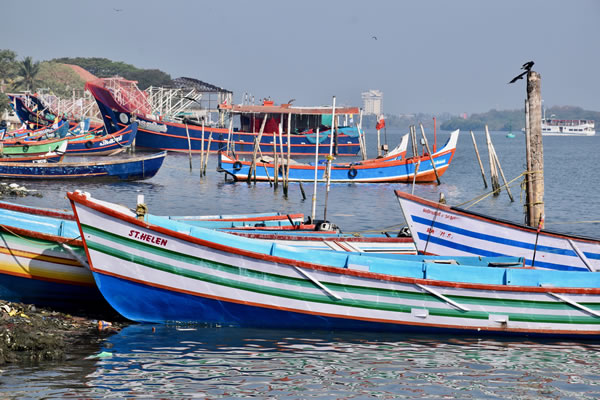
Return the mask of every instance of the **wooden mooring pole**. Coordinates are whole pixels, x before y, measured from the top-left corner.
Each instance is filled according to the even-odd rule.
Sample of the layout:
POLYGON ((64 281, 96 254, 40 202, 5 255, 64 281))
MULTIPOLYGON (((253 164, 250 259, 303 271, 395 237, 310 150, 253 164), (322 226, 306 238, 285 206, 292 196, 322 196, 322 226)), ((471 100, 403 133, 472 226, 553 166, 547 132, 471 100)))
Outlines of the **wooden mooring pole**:
POLYGON ((499 179, 497 167, 494 157, 493 147, 487 126, 485 130, 486 136, 486 141, 488 149, 488 153, 490 166, 490 177, 493 193, 494 196, 498 196, 500 192, 501 188, 499 183, 499 179))
POLYGON ((527 224, 532 227, 539 227, 543 228, 544 202, 544 173, 543 148, 541 126, 542 111, 541 108, 541 75, 534 71, 529 71, 527 75, 527 99, 529 106, 528 120, 529 124, 529 135, 527 135, 529 140, 529 151, 528 156, 530 160, 530 168, 527 172, 528 179, 526 180, 528 186, 527 195, 528 195, 527 204, 531 206, 526 208, 531 211, 527 217, 527 224))
POLYGON ((488 186, 486 181, 484 169, 480 156, 475 139, 473 131, 471 130, 470 132, 475 151, 480 168, 484 184, 484 188, 488 189, 487 188, 488 186))

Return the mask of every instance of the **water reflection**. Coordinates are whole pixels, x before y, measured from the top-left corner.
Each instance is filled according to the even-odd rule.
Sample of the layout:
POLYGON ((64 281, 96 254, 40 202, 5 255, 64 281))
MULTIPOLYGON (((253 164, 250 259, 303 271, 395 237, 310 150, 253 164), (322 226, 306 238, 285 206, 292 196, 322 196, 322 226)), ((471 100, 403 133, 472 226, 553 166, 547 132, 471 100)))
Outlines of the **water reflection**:
POLYGON ((103 351, 112 353, 112 357, 97 360, 97 369, 86 377, 86 388, 74 388, 73 395, 91 398, 146 397, 188 398, 241 398, 245 397, 338 399, 362 397, 395 398, 401 397, 438 398, 446 397, 475 398, 535 398, 540 397, 571 398, 597 398, 600 394, 597 386, 600 344, 590 343, 462 338, 431 336, 408 336, 371 333, 288 331, 230 328, 182 328, 159 326, 133 325, 107 340, 103 351))

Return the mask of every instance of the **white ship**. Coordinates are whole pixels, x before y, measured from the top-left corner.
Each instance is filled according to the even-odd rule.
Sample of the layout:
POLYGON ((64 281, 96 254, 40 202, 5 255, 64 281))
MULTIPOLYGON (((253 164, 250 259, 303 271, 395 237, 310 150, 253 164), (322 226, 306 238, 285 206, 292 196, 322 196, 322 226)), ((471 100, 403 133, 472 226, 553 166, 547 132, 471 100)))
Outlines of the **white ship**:
POLYGON ((549 119, 542 119, 542 135, 547 136, 590 136, 595 135, 595 120, 571 120, 549 119))

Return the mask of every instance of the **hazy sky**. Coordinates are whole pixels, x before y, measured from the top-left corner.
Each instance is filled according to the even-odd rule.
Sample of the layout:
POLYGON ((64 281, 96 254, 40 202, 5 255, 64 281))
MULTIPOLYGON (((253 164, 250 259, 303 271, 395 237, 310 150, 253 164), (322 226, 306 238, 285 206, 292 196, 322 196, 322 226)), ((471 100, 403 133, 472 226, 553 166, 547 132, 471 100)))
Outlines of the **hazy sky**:
POLYGON ((100 1, 74 0, 1 0, 0 49, 13 49, 20 58, 31 55, 35 61, 60 57, 102 57, 131 64, 141 68, 159 68, 175 78, 181 76, 193 77, 234 91, 234 102, 240 102, 245 91, 259 98, 269 96, 279 104, 294 98, 296 105, 327 105, 335 94, 338 104, 362 106, 361 92, 377 88, 384 92, 384 112, 394 114, 417 112, 440 113, 484 112, 490 109, 516 109, 522 107, 526 93, 524 79, 512 85, 507 84, 525 61, 535 60, 534 69, 542 76, 542 95, 546 105, 574 105, 600 112, 600 1, 588 0, 462 0, 376 1, 339 0, 259 1, 106 0, 100 1))

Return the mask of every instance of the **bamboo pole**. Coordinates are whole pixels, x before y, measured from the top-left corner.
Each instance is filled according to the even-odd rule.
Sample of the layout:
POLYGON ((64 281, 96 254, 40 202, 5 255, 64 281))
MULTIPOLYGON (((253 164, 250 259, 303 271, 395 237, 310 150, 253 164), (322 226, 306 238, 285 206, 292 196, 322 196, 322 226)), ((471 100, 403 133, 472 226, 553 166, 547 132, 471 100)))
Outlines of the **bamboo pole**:
POLYGON ((437 182, 438 185, 442 184, 441 183, 433 157, 433 156, 430 150, 427 139, 425 135, 424 130, 422 123, 420 123, 420 128, 422 135, 427 151, 429 155, 429 158, 431 162, 433 170, 435 174, 437 182))
POLYGON ((471 130, 470 132, 475 151, 476 155, 480 168, 482 177, 484 184, 484 188, 486 188, 486 190, 488 186, 486 181, 484 169, 480 156, 475 139, 473 131, 471 130))
MULTIPOLYGON (((271 181, 270 176, 268 169, 265 162, 262 162, 265 172, 266 175, 269 183, 272 188, 273 184, 271 181)), ((258 149, 261 159, 263 158, 262 149, 261 151, 260 146, 258 146, 258 149)))
POLYGON ((319 141, 318 139, 320 131, 318 126, 316 132, 317 136, 317 140, 315 144, 315 160, 314 177, 314 181, 312 201, 311 217, 311 221, 314 221, 316 217, 316 205, 317 193, 318 171, 318 167, 319 145, 319 141))
POLYGON ((281 164, 280 168, 282 169, 282 185, 284 189, 285 190, 287 183, 285 179, 285 171, 284 160, 283 139, 282 132, 283 126, 282 128, 282 123, 280 120, 279 127, 279 140, 280 152, 278 156, 282 157, 281 158, 281 164))
POLYGON ((533 214, 529 217, 530 226, 539 226, 544 227, 544 222, 543 217, 544 213, 544 171, 543 148, 541 126, 541 119, 542 115, 541 108, 541 77, 536 71, 530 71, 527 75, 527 98, 529 102, 530 150, 531 156, 531 169, 529 173, 531 177, 532 191, 532 202, 533 214))
MULTIPOLYGON (((330 182, 331 166, 333 158, 332 149, 333 144, 330 139, 330 145, 329 154, 327 158, 327 169, 326 192, 325 196, 324 215, 324 221, 327 221, 326 214, 327 216, 327 208, 328 198, 330 187, 330 182)), ((335 118, 336 98, 337 97, 333 96, 332 115, 332 129, 336 128, 335 127, 335 118)))
POLYGON ((251 165, 248 173, 247 180, 248 184, 250 182, 253 172, 254 174, 254 181, 256 184, 256 175, 255 171, 256 167, 256 160, 257 152, 258 148, 259 148, 267 118, 267 114, 265 114, 265 115, 262 122, 260 130, 258 134, 258 137, 255 137, 254 145, 253 154, 251 165))
POLYGON ((411 192, 411 194, 414 194, 414 190, 416 182, 416 176, 417 176, 420 165, 420 159, 418 159, 416 165, 415 164, 415 169, 413 177, 413 182, 411 192))
POLYGON ((188 126, 187 121, 185 124, 188 144, 189 163, 190 171, 192 170, 192 156, 191 147, 191 143, 188 126))
POLYGON ((493 194, 495 196, 499 195, 500 191, 500 186, 498 180, 498 173, 496 168, 496 164, 493 155, 492 144, 489 132, 486 125, 485 133, 486 131, 486 139, 488 150, 488 155, 490 166, 490 171, 493 194))
POLYGON ((285 171, 286 177, 285 181, 286 183, 284 187, 284 196, 288 196, 289 180, 290 159, 291 153, 291 113, 288 113, 287 136, 287 161, 286 165, 287 167, 285 171))
MULTIPOLYGON (((203 174, 206 175, 206 172, 208 160, 208 149, 207 152, 205 159, 204 158, 203 174)), ((208 142, 207 144, 207 148, 210 149, 210 147, 212 140, 212 132, 209 136, 208 142)))
POLYGON ((361 152, 363 160, 367 160, 367 155, 366 144, 365 135, 362 127, 363 111, 364 110, 360 109, 359 119, 359 123, 358 127, 359 131, 359 141, 361 149, 361 152))
POLYGON ((278 164, 277 143, 277 136, 276 132, 273 132, 273 147, 274 167, 274 189, 276 190, 278 187, 278 180, 279 182, 278 173, 278 164))
POLYGON ((381 153, 380 136, 380 129, 377 129, 377 157, 381 157, 381 153))
POLYGON ((234 154, 235 152, 235 148, 234 150, 235 145, 231 146, 232 131, 233 125, 233 117, 231 117, 230 120, 228 131, 228 136, 227 140, 226 153, 229 154, 231 149, 231 153, 234 154))
MULTIPOLYGON (((492 156, 494 160, 495 164, 500 172, 502 178, 508 195, 511 200, 511 202, 515 202, 511 192, 504 174, 494 146, 493 145, 490 140, 491 147, 490 150, 492 152, 492 156)), ((488 130, 488 126, 486 124, 485 129, 487 134, 489 134, 488 130)))
MULTIPOLYGON (((204 174, 203 172, 204 158, 204 146, 205 132, 204 119, 202 119, 201 141, 200 163, 200 174, 201 178, 204 174)), ((208 148, 207 151, 209 150, 208 148)))

